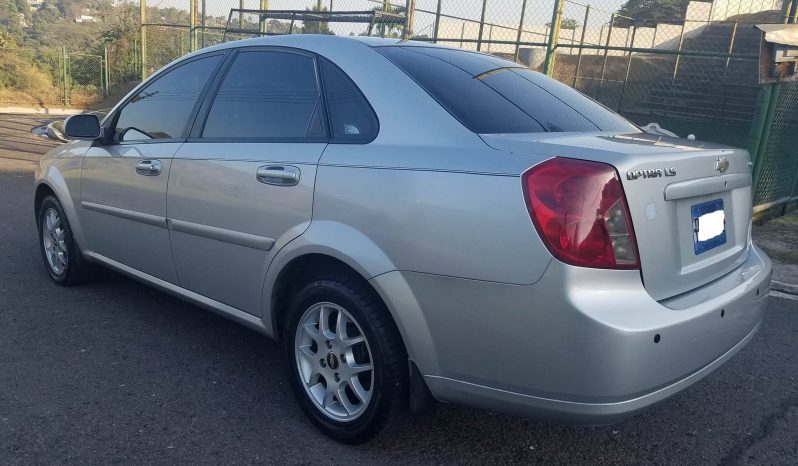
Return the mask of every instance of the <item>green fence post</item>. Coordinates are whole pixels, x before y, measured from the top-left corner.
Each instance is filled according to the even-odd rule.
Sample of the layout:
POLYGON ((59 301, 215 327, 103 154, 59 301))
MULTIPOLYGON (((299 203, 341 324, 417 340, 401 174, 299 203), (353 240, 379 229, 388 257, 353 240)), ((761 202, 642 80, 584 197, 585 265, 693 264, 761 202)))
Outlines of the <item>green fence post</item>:
MULTIPOLYGON (((617 112, 621 113, 625 93, 630 75, 630 71, 633 57, 633 53, 630 49, 628 53, 628 58, 624 81, 623 82, 619 99, 618 108, 617 112)), ((632 25, 631 42, 629 48, 634 48, 634 44, 636 35, 636 26, 632 25)))
POLYGON ((526 13, 527 0, 523 0, 521 10, 516 42, 516 47, 514 59, 517 63, 519 59, 520 47, 520 43, 522 39, 522 32, 523 30, 525 13, 526 13))
MULTIPOLYGON (((262 35, 268 32, 268 22, 264 17, 259 17, 259 30, 262 35)), ((269 0, 260 0, 259 10, 269 10, 269 0)))
MULTIPOLYGON (((680 62, 681 53, 677 53, 672 78, 672 88, 675 83, 677 76, 679 66, 680 62)), ((677 52, 681 52, 684 44, 684 35, 685 31, 686 21, 684 21, 681 29, 677 51, 677 52)))
POLYGON ((795 4, 794 0, 785 0, 782 7, 782 11, 783 23, 789 23, 792 15, 795 4))
POLYGON ((576 88, 577 81, 581 65, 582 54, 586 31, 591 7, 588 5, 585 9, 585 14, 583 23, 582 30, 580 37, 580 46, 578 50, 578 54, 577 61, 574 73, 574 78, 572 83, 572 87, 576 88))
POLYGON ((440 23, 441 15, 442 0, 438 0, 437 2, 433 32, 433 37, 436 43, 438 39, 439 33, 439 27, 440 23))
POLYGON ((202 33, 201 40, 201 48, 205 48, 206 44, 206 0, 201 0, 201 14, 200 19, 201 35, 202 33))
POLYGON ((553 75, 555 60, 556 62, 556 52, 559 36, 564 4, 564 0, 555 0, 552 16, 551 25, 549 32, 549 36, 547 40, 547 47, 544 68, 544 73, 549 76, 553 75))
POLYGON ((197 0, 189 0, 189 52, 192 52, 196 50, 197 43, 196 38, 196 28, 198 12, 198 7, 197 0))
POLYGON ((66 48, 66 46, 62 46, 62 63, 63 85, 63 99, 65 107, 69 106, 69 89, 70 91, 69 75, 68 54, 66 48))
POLYGON ((605 46, 602 66, 600 76, 599 87, 596 96, 596 100, 600 100, 606 73, 607 64, 609 48, 613 31, 615 14, 613 13, 611 16, 610 21, 608 27, 608 33, 605 46))
POLYGON ((773 117, 777 104, 780 91, 780 85, 776 84, 770 84, 764 86, 760 93, 749 139, 749 150, 754 165, 753 170, 753 191, 755 196, 762 170, 765 161, 764 159, 773 125, 773 117))
POLYGON ((141 81, 145 80, 147 75, 146 67, 147 47, 145 27, 146 21, 146 0, 140 0, 140 32, 141 36, 140 40, 141 56, 141 81))
POLYGON ((99 73, 99 79, 102 97, 105 98, 107 93, 106 89, 105 80, 105 70, 106 66, 105 59, 104 55, 101 57, 99 57, 100 62, 99 73))
POLYGON ((104 48, 104 61, 105 65, 104 69, 105 85, 106 97, 110 96, 110 84, 111 86, 110 77, 110 65, 108 52, 108 48, 106 45, 104 48))
POLYGON ((484 28, 486 12, 487 0, 483 0, 482 4, 478 35, 477 42, 477 51, 481 51, 482 41, 482 37, 484 28))
POLYGON ((405 20, 406 22, 403 35, 405 40, 412 38, 413 34, 413 26, 415 7, 415 0, 406 0, 405 10, 406 12, 406 16, 405 20))

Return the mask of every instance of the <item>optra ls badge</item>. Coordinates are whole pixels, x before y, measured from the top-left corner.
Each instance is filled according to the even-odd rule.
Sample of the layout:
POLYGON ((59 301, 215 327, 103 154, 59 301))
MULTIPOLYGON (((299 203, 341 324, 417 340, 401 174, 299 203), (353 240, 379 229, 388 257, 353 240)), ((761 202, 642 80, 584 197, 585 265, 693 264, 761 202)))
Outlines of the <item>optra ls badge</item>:
POLYGON ((626 174, 628 180, 635 180, 639 178, 654 178, 666 176, 676 176, 676 167, 669 167, 671 168, 659 169, 629 170, 626 174))

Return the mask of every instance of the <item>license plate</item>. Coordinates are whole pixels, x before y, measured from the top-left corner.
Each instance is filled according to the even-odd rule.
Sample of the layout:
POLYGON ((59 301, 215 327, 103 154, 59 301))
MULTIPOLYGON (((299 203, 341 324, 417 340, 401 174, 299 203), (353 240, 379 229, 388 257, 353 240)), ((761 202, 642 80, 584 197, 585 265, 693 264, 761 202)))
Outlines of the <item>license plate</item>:
POLYGON ((691 209, 694 241, 694 249, 696 256, 716 247, 726 243, 725 215, 722 198, 707 202, 693 205, 691 209))

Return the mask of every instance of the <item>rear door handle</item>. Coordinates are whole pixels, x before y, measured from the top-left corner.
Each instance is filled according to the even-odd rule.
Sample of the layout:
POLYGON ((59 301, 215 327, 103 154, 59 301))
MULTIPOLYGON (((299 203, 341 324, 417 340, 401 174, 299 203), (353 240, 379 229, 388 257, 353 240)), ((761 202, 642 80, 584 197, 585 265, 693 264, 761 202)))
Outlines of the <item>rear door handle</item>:
POLYGON ((300 171, 297 167, 277 165, 260 166, 256 172, 256 177, 259 182, 277 186, 293 186, 298 184, 300 177, 300 171))
POLYGON ((135 169, 138 174, 146 176, 158 176, 161 172, 161 162, 158 160, 140 160, 135 165, 135 169))

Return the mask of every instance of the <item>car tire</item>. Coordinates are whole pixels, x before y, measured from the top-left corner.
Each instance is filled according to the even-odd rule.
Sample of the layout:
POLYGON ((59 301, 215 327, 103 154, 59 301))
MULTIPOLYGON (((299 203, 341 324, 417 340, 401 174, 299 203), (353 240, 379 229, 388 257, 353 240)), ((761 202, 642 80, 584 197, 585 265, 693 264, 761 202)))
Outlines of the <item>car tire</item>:
POLYGON ((392 431, 406 417, 408 396, 408 369, 407 354, 397 328, 384 304, 366 282, 358 277, 341 277, 330 276, 314 278, 296 293, 290 303, 283 333, 291 387, 302 409, 318 428, 331 438, 344 443, 355 444, 362 443, 392 431))
POLYGON ((68 221, 62 206, 56 197, 49 195, 42 200, 37 213, 37 224, 41 254, 48 274, 55 283, 61 286, 72 286, 84 283, 90 278, 91 269, 83 257, 75 241, 68 221))

